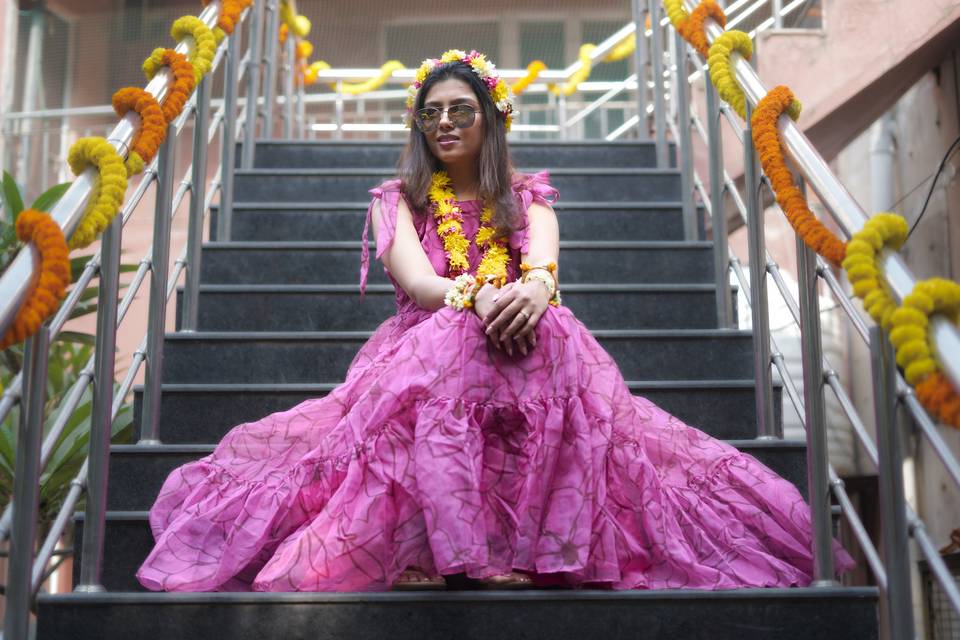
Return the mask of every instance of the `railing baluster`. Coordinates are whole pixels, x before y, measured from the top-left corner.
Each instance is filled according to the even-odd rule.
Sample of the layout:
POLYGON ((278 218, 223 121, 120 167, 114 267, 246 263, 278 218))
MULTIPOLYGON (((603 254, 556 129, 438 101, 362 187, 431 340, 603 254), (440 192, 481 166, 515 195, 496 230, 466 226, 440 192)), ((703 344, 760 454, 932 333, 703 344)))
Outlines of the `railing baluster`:
POLYGON ((105 590, 101 583, 103 561, 110 447, 113 421, 112 416, 118 305, 120 258, 122 235, 122 220, 116 216, 102 237, 102 262, 99 285, 96 342, 89 452, 89 459, 80 580, 76 590, 83 592, 100 592, 105 590))
POLYGON ((807 466, 807 479, 813 529, 814 578, 812 586, 835 586, 832 544, 826 420, 825 415, 824 380, 816 264, 816 255, 797 235, 799 305, 803 372, 807 466))
POLYGON ((284 115, 283 137, 288 140, 293 137, 294 111, 294 91, 296 67, 295 63, 296 45, 292 32, 289 32, 287 37, 285 54, 286 62, 283 69, 284 71, 285 94, 284 115))
POLYGON ((716 290, 717 324, 718 328, 731 328, 733 324, 733 316, 731 294, 729 284, 729 269, 730 265, 727 240, 727 229, 724 204, 725 183, 723 176, 723 154, 721 124, 717 93, 707 72, 705 79, 707 120, 708 124, 707 136, 709 160, 711 217, 714 263, 714 275, 716 290))
POLYGON ((693 161, 692 145, 690 131, 690 109, 686 79, 687 43, 678 32, 674 32, 676 55, 674 59, 676 66, 675 83, 676 81, 675 93, 677 104, 677 115, 679 134, 679 145, 677 163, 680 169, 681 177, 682 209, 684 236, 687 241, 697 240, 698 230, 692 187, 693 161))
POLYGON ((246 169, 252 168, 254 159, 255 141, 258 118, 260 114, 258 104, 261 67, 262 62, 261 57, 263 38, 264 1, 258 1, 253 4, 255 10, 250 29, 251 34, 250 53, 247 72, 246 113, 243 147, 241 157, 241 168, 246 169))
POLYGON ((759 201, 759 168, 755 150, 752 144, 752 133, 750 123, 752 108, 747 104, 747 127, 744 140, 744 173, 748 222, 748 240, 751 301, 751 312, 754 354, 755 400, 758 429, 758 438, 782 438, 774 419, 772 396, 772 374, 770 364, 770 343, 765 251, 764 212, 759 201))
POLYGON ((158 433, 160 409, 161 380, 166 309, 167 266, 169 261, 170 213, 173 187, 176 138, 175 129, 171 123, 168 127, 166 140, 159 150, 156 202, 154 221, 147 338, 147 357, 139 444, 159 444, 158 433))
POLYGON ((636 44, 633 57, 637 82, 637 104, 639 119, 637 126, 639 141, 647 142, 651 139, 647 112, 648 93, 647 82, 647 45, 648 41, 645 34, 645 18, 647 14, 644 10, 642 0, 631 0, 631 6, 635 30, 635 40, 636 44))
POLYGON ((188 224, 187 251, 187 272, 183 296, 181 330, 191 332, 197 330, 201 258, 206 192, 207 158, 208 154, 207 145, 209 126, 208 117, 211 86, 211 80, 209 76, 200 81, 197 91, 197 102, 193 140, 192 185, 188 224))
MULTIPOLYGON (((224 242, 230 239, 232 223, 233 203, 233 188, 235 171, 237 142, 236 137, 237 97, 238 90, 237 81, 240 53, 242 49, 240 37, 242 29, 237 28, 228 44, 225 62, 224 93, 224 118, 222 123, 221 152, 221 181, 220 200, 216 230, 210 229, 210 237, 224 242)), ((247 111, 248 123, 251 112, 249 102, 247 111)), ((244 126, 251 127, 253 122, 244 126)))
POLYGON ((47 366, 49 350, 49 327, 44 323, 35 335, 26 340, 24 359, 25 388, 19 423, 13 494, 14 507, 5 606, 4 637, 17 639, 28 637, 31 593, 30 580, 39 506, 39 490, 40 464, 44 419, 44 408, 47 385, 47 366))
MULTIPOLYGON (((266 29, 264 37, 265 47, 264 61, 265 69, 263 94, 264 98, 264 122, 263 137, 271 140, 274 136, 273 107, 276 94, 277 78, 279 11, 279 0, 269 0, 267 7, 266 29)), ((287 36, 293 38, 292 31, 287 36)))
POLYGON ((893 348, 882 329, 874 325, 870 330, 871 361, 874 385, 874 401, 879 462, 879 491, 884 559, 887 570, 887 613, 890 638, 906 639, 914 636, 906 507, 903 479, 903 464, 899 428, 896 417, 897 401, 895 372, 896 364, 893 348))
POLYGON ((652 66, 651 71, 654 78, 654 120, 657 167, 662 169, 669 167, 668 149, 666 139, 666 112, 664 96, 665 92, 663 77, 663 57, 662 30, 660 26, 660 0, 648 0, 648 12, 651 17, 652 33, 651 51, 652 66))

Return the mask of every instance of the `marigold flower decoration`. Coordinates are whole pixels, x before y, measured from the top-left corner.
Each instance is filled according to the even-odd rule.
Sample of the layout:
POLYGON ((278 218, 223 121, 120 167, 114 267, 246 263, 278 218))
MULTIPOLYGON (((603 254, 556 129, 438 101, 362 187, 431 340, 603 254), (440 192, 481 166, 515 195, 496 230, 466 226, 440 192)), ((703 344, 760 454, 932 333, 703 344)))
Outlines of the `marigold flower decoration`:
MULTIPOLYGON (((220 12, 217 24, 213 30, 215 41, 218 45, 225 36, 232 34, 236 24, 243 10, 252 3, 252 0, 221 0, 220 12)), ((209 5, 212 0, 201 0, 202 5, 205 7, 209 5)))
POLYGON ((770 180, 777 201, 793 228, 808 246, 836 266, 841 266, 846 250, 845 243, 824 226, 812 213, 802 192, 795 186, 793 177, 785 162, 782 143, 777 121, 784 111, 796 120, 802 107, 788 87, 778 86, 771 90, 761 100, 752 116, 752 127, 753 143, 757 150, 761 166, 770 180))
POLYGON ((122 117, 132 109, 140 116, 140 127, 134 137, 125 164, 127 168, 128 177, 142 172, 144 168, 153 158, 165 138, 167 123, 161 108, 152 94, 140 88, 129 87, 118 90, 112 97, 112 104, 117 115, 122 117))
POLYGON ((674 27, 679 30, 681 24, 686 21, 689 15, 683 5, 682 0, 663 0, 663 6, 665 7, 667 15, 674 27))
POLYGON ((199 83, 202 78, 211 70, 216 48, 216 41, 212 32, 203 21, 195 16, 187 15, 177 19, 171 27, 171 37, 175 40, 179 41, 189 36, 193 38, 195 42, 193 54, 190 58, 194 71, 195 84, 199 83))
POLYGON ((457 49, 451 49, 442 54, 441 59, 425 59, 417 71, 414 82, 408 87, 407 106, 404 122, 407 129, 412 126, 412 112, 417 93, 429 74, 435 69, 450 62, 460 62, 467 65, 476 73, 487 88, 498 111, 504 119, 506 131, 510 131, 513 116, 515 112, 513 94, 509 85, 500 77, 496 70, 496 66, 486 58, 484 54, 472 50, 468 53, 457 49))
POLYGON ((881 276, 882 269, 879 263, 882 249, 897 250, 905 243, 908 233, 908 225, 903 217, 893 213, 886 212, 877 214, 868 220, 862 229, 853 235, 846 246, 846 253, 842 265, 853 288, 854 295, 861 299, 865 309, 874 321, 887 331, 892 327, 890 317, 897 306, 881 276))
POLYGON ((703 0, 677 29, 679 33, 704 58, 708 58, 710 46, 704 28, 705 19, 710 16, 722 27, 726 27, 726 16, 722 8, 712 0, 703 0))
POLYGON ((735 51, 747 59, 752 58, 753 48, 752 41, 749 35, 741 31, 733 30, 722 33, 709 48, 708 64, 711 81, 716 88, 719 96, 729 104, 741 118, 746 119, 746 98, 735 77, 730 58, 731 54, 735 51))
POLYGON ((123 160, 109 142, 101 137, 80 138, 68 151, 68 162, 74 174, 79 175, 91 165, 98 167, 99 177, 83 217, 69 242, 69 247, 73 249, 84 248, 93 242, 96 238, 111 222, 119 210, 127 189, 127 172, 123 160))
POLYGON ((163 115, 167 123, 171 122, 181 113, 195 86, 195 78, 193 66, 186 57, 173 49, 157 48, 144 62, 142 68, 148 80, 152 79, 161 68, 166 67, 170 69, 174 79, 162 104, 163 115))
POLYGON ((70 281, 70 269, 69 250, 62 230, 48 213, 27 208, 18 215, 15 227, 16 235, 22 242, 31 243, 36 247, 40 255, 40 264, 39 275, 25 301, 18 311, 7 331, 0 340, 0 351, 35 334, 45 320, 55 312, 63 298, 70 281))
MULTIPOLYGON (((434 208, 434 216, 437 222, 437 233, 443 243, 448 260, 448 271, 450 275, 459 275, 470 269, 467 254, 469 243, 462 231, 463 215, 452 187, 452 183, 447 173, 442 170, 433 174, 428 196, 434 208)), ((480 217, 481 225, 475 237, 475 243, 483 252, 482 258, 477 270, 477 275, 481 277, 491 274, 496 276, 501 287, 506 281, 509 252, 503 239, 492 239, 496 231, 488 225, 492 219, 492 210, 485 204, 480 217)))
POLYGON ((533 60, 527 67, 527 75, 512 84, 511 89, 516 97, 521 95, 539 76, 547 67, 541 60, 533 60))

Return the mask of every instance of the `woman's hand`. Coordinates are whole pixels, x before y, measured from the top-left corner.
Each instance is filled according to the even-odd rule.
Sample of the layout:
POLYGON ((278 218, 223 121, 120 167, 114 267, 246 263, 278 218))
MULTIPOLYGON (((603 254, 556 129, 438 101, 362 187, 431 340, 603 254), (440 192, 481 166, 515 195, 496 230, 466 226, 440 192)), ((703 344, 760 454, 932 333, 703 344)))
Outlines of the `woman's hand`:
POLYGON ((487 334, 499 348, 502 343, 512 356, 514 343, 525 356, 529 349, 536 345, 535 327, 548 305, 548 290, 541 281, 531 280, 526 283, 514 282, 507 283, 492 296, 485 291, 478 292, 475 308, 478 315, 484 322, 487 334))

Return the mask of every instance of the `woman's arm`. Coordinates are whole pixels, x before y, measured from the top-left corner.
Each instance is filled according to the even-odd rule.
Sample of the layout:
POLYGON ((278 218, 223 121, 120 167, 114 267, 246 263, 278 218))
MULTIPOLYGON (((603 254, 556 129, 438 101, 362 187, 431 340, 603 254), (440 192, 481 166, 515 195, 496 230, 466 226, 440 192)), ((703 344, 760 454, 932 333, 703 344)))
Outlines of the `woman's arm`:
MULTIPOLYGON (((453 284, 453 280, 437 275, 421 245, 413 223, 412 215, 405 199, 401 197, 398 203, 396 227, 393 243, 381 258, 390 273, 403 289, 418 306, 430 312, 443 307, 445 294, 453 284)), ((380 201, 376 201, 372 210, 372 217, 375 240, 381 215, 380 201)))
POLYGON ((558 256, 559 252, 559 227, 556 214, 549 205, 533 202, 527 212, 529 226, 528 233, 529 242, 528 253, 521 256, 522 261, 532 266, 541 266, 553 262, 558 264, 558 274, 559 270, 558 256))

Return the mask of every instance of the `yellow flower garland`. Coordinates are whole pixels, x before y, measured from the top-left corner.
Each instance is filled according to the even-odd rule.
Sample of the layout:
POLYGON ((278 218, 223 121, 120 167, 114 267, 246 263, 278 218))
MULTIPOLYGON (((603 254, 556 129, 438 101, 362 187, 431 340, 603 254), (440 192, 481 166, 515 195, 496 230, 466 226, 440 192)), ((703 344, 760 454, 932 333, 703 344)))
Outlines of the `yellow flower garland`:
POLYGON ((554 84, 548 85, 551 92, 555 95, 571 96, 576 90, 579 84, 588 78, 592 70, 592 63, 590 55, 596 46, 590 43, 581 45, 578 56, 581 66, 561 87, 554 84))
POLYGON ((343 92, 350 95, 357 95, 378 89, 391 77, 394 71, 405 69, 405 65, 401 62, 396 60, 389 60, 381 66, 380 72, 378 76, 359 83, 342 83, 341 87, 343 92))
POLYGON ((911 293, 904 298, 902 305, 891 314, 890 321, 893 328, 890 332, 890 339, 896 349, 898 365, 904 369, 904 376, 909 384, 916 385, 939 368, 933 357, 933 350, 929 333, 929 316, 933 314, 944 314, 955 324, 960 320, 960 284, 943 278, 934 278, 918 282, 911 293))
POLYGON ((682 0, 663 0, 663 5, 666 9, 667 15, 674 27, 679 30, 681 24, 689 17, 688 13, 683 6, 682 0))
POLYGON ((217 46, 215 36, 207 25, 195 16, 187 15, 179 18, 174 22, 171 28, 171 37, 175 40, 179 41, 189 36, 193 38, 195 42, 194 52, 190 59, 194 69, 195 82, 198 83, 210 71, 217 46))
POLYGON ((898 250, 906 240, 908 233, 908 225, 904 218, 894 213, 878 213, 868 220, 860 231, 854 234, 846 246, 846 256, 842 263, 853 288, 854 294, 862 300, 865 309, 874 321, 885 330, 891 330, 891 316, 897 307, 881 275, 880 253, 883 248, 898 250))
POLYGON ((742 31, 734 30, 725 32, 718 37, 710 47, 709 52, 708 63, 711 80, 718 92, 719 96, 732 106, 742 119, 746 120, 746 98, 736 79, 730 60, 731 53, 736 51, 748 59, 752 58, 753 46, 749 35, 742 31))
POLYGON ((127 170, 121 157, 107 140, 101 137, 80 138, 68 151, 68 162, 74 174, 79 176, 89 165, 95 165, 99 170, 99 175, 85 213, 69 242, 70 249, 84 248, 93 242, 96 238, 111 222, 119 210, 124 198, 127 186, 127 170))
MULTIPOLYGON (((434 215, 437 222, 437 232, 442 241, 447 254, 450 275, 465 273, 469 268, 467 253, 469 243, 462 231, 462 213, 453 190, 451 181, 446 172, 441 170, 434 173, 429 191, 430 200, 434 206, 434 215)), ((500 286, 506 283, 507 275, 507 264, 510 258, 505 240, 493 240, 495 230, 487 224, 492 221, 492 210, 485 204, 480 217, 481 226, 476 234, 475 243, 484 252, 476 274, 481 277, 492 275, 496 276, 500 286)))
POLYGON ((537 78, 547 67, 541 60, 535 60, 527 66, 527 75, 512 84, 511 88, 515 96, 522 94, 537 78))

